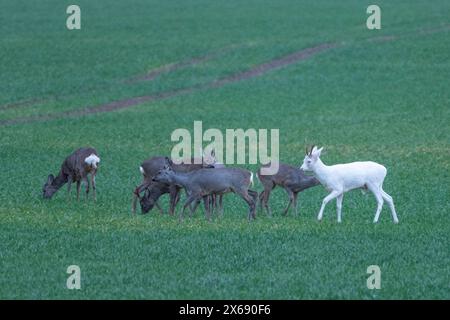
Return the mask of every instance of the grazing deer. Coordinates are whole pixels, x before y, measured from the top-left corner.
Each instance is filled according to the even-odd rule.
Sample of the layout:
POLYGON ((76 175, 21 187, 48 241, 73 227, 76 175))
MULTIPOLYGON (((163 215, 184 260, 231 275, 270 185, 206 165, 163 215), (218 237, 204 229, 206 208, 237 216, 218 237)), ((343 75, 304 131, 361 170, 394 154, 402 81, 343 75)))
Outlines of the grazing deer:
POLYGON ((260 205, 266 209, 269 216, 273 215, 268 204, 268 202, 271 192, 276 186, 282 187, 287 193, 289 198, 289 202, 283 213, 285 216, 293 203, 294 207, 294 211, 297 216, 297 200, 299 192, 318 185, 321 183, 314 177, 305 175, 303 171, 298 168, 285 164, 280 163, 278 167, 279 168, 277 173, 273 175, 262 175, 261 170, 262 168, 271 166, 268 164, 264 165, 258 170, 257 175, 265 190, 261 192, 259 196, 260 205))
POLYGON ((373 223, 377 223, 381 212, 384 201, 387 201, 390 207, 392 216, 394 223, 398 223, 398 220, 392 197, 385 192, 382 187, 387 171, 385 167, 377 163, 369 161, 363 162, 356 162, 327 166, 321 161, 320 156, 323 148, 318 149, 314 146, 310 151, 306 150, 306 154, 301 169, 308 171, 312 171, 317 178, 321 183, 331 193, 324 198, 318 216, 318 221, 322 220, 324 208, 329 201, 336 198, 337 208, 337 220, 341 223, 341 211, 344 192, 359 188, 370 190, 375 196, 377 203, 377 208, 373 223))
POLYGON ((202 169, 189 172, 176 172, 169 166, 165 166, 152 180, 156 182, 163 182, 169 184, 182 185, 185 189, 188 197, 184 204, 179 220, 183 220, 185 209, 194 201, 204 200, 207 213, 207 219, 210 220, 211 214, 208 203, 207 196, 214 194, 221 194, 229 192, 233 192, 239 195, 245 200, 249 207, 249 212, 248 219, 250 220, 255 218, 256 201, 258 196, 257 192, 249 189, 249 185, 253 183, 253 174, 247 170, 236 168, 202 169))
POLYGON ((191 159, 191 163, 185 163, 175 164, 167 157, 157 156, 146 160, 142 163, 139 169, 143 176, 143 180, 141 184, 135 188, 132 203, 132 212, 135 213, 137 199, 140 200, 141 209, 143 213, 147 213, 156 205, 159 210, 162 211, 161 207, 156 203, 161 195, 169 193, 170 197, 170 203, 169 214, 173 215, 177 203, 178 203, 180 196, 179 190, 180 192, 181 187, 173 184, 172 185, 165 183, 155 183, 152 179, 163 167, 169 163, 176 172, 188 172, 211 166, 204 163, 196 164, 195 159, 191 159), (142 198, 140 195, 144 191, 146 192, 142 198))
POLYGON ((77 201, 79 197, 81 182, 84 181, 86 186, 86 198, 87 200, 90 186, 92 183, 94 201, 96 198, 96 187, 95 178, 100 160, 97 151, 93 148, 80 148, 67 157, 64 161, 57 177, 52 174, 49 175, 47 181, 43 187, 43 198, 50 199, 64 184, 68 183, 68 195, 70 193, 72 181, 77 183, 77 201), (88 179, 88 174, 90 174, 90 183, 88 179))

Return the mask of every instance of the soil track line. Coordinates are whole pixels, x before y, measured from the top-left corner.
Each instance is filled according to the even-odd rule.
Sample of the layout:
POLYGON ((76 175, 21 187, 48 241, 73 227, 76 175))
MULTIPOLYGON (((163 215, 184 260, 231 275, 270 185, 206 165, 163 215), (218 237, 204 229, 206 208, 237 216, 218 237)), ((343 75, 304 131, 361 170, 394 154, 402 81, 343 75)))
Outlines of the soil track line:
POLYGON ((13 109, 19 108, 32 106, 37 104, 46 102, 48 100, 42 99, 35 98, 37 99, 25 100, 21 101, 12 103, 10 103, 3 105, 0 106, 0 110, 4 110, 13 109))
MULTIPOLYGON (((131 107, 147 102, 160 100, 180 95, 187 94, 200 90, 216 88, 231 83, 260 76, 274 69, 281 68, 309 58, 323 51, 331 49, 341 45, 337 43, 325 43, 313 47, 307 48, 291 54, 253 67, 246 71, 240 72, 212 82, 196 86, 164 92, 147 96, 134 97, 111 102, 96 106, 89 106, 83 109, 79 109, 58 113, 35 116, 21 117, 4 120, 0 120, 0 126, 50 120, 62 118, 77 117, 85 115, 104 112, 108 112, 131 107)), ((163 73, 175 71, 179 69, 204 62, 223 53, 233 49, 233 46, 224 51, 211 53, 204 56, 190 59, 161 67, 153 70, 146 75, 140 76, 127 80, 128 83, 133 83, 141 81, 149 81, 154 79, 163 73)), ((450 25, 445 24, 435 28, 418 30, 412 33, 371 37, 362 41, 377 42, 388 42, 412 36, 424 36, 436 33, 450 31, 450 25)), ((2 106, 0 106, 0 110, 4 109, 15 108, 32 105, 34 101, 25 101, 2 106)))
POLYGON ((167 91, 159 94, 129 98, 108 103, 96 106, 87 107, 83 109, 74 110, 53 114, 39 115, 41 116, 22 117, 4 120, 0 120, 0 126, 24 123, 29 123, 63 118, 76 117, 92 114, 113 111, 127 108, 151 101, 157 101, 172 97, 195 92, 204 89, 208 89, 221 87, 227 84, 260 76, 272 70, 282 68, 300 61, 305 60, 321 52, 337 47, 337 43, 325 43, 290 54, 253 67, 245 71, 240 72, 218 80, 204 84, 176 90, 167 91))
POLYGON ((234 44, 212 51, 202 56, 198 57, 191 58, 186 60, 180 61, 174 63, 170 63, 154 69, 143 75, 136 76, 127 80, 123 83, 131 84, 144 81, 150 81, 165 73, 168 73, 180 70, 184 68, 194 66, 208 61, 215 58, 219 57, 232 51, 240 48, 249 47, 249 45, 243 44, 234 44))

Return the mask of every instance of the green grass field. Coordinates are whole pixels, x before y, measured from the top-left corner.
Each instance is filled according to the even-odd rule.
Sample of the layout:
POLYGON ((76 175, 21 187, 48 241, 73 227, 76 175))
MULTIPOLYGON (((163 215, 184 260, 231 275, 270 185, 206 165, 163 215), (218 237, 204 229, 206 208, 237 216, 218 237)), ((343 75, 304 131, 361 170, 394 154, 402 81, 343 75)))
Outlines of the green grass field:
MULTIPOLYGON (((0 148, 0 299, 438 299, 450 299, 450 89, 450 1, 377 1, 382 11, 382 30, 366 29, 366 8, 373 2, 355 1, 206 1, 76 1, 81 8, 82 30, 66 30, 66 8, 72 1, 24 1, 0 0, 0 148), (142 180, 138 168, 142 160, 154 155, 169 155, 173 144, 169 134, 178 127, 192 130, 195 119, 203 121, 203 128, 279 128, 280 132, 280 157, 283 162, 300 165, 304 157, 305 141, 325 147, 324 163, 330 164, 373 159, 389 168, 384 189, 393 196, 401 223, 394 225, 385 204, 378 225, 372 223, 377 203, 372 195, 354 191, 344 196, 342 224, 336 223, 335 202, 328 204, 322 224, 315 218, 326 191, 320 186, 300 194, 299 216, 280 216, 288 198, 280 188, 271 195, 272 219, 259 212, 255 222, 246 221, 246 204, 232 194, 225 197, 225 216, 208 224, 202 212, 180 224, 176 218, 156 212, 134 216, 130 214, 132 190, 142 180), (91 145, 99 151, 102 160, 97 177, 98 203, 74 200, 67 201, 65 187, 50 201, 42 200, 41 188, 49 173, 57 173, 64 158, 78 147, 91 145), (289 54, 327 42, 337 46, 261 75, 213 88, 205 85, 289 54), (82 115, 82 110, 115 101, 173 91, 190 88, 190 92, 109 112, 82 115), (162 73, 151 81, 128 81, 159 68, 207 56, 205 61, 162 73), (80 265, 82 290, 66 289, 67 266, 80 265), (381 290, 369 290, 366 285, 368 265, 381 266, 381 290)), ((258 166, 247 165, 254 173, 258 166)), ((161 203, 167 208, 167 195, 161 203)))

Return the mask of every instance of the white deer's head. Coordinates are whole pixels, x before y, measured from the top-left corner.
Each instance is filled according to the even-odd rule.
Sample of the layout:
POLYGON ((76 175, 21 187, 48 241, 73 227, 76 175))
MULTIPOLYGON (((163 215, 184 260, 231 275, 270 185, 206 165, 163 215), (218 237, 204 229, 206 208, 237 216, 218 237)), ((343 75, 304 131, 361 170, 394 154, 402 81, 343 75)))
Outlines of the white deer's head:
POLYGON ((308 153, 308 149, 306 149, 306 155, 304 159, 303 163, 300 168, 301 170, 306 171, 313 171, 317 162, 320 157, 323 147, 319 149, 315 146, 314 145, 308 153))

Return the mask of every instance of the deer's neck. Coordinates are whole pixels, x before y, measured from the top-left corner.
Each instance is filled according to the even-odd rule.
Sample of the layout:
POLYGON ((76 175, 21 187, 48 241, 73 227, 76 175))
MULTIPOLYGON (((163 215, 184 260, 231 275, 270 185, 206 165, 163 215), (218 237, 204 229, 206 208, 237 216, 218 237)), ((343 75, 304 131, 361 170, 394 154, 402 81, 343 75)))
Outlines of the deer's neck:
POLYGON ((314 174, 317 178, 322 184, 326 184, 327 179, 328 181, 329 173, 329 166, 325 165, 320 159, 318 159, 314 167, 314 171, 313 169, 314 174))
POLYGON ((64 184, 68 182, 68 176, 66 175, 61 171, 55 178, 52 183, 52 185, 58 188, 58 189, 62 187, 64 184))
POLYGON ((185 187, 188 181, 188 175, 189 174, 180 172, 180 173, 173 174, 172 178, 174 183, 181 186, 185 187))

